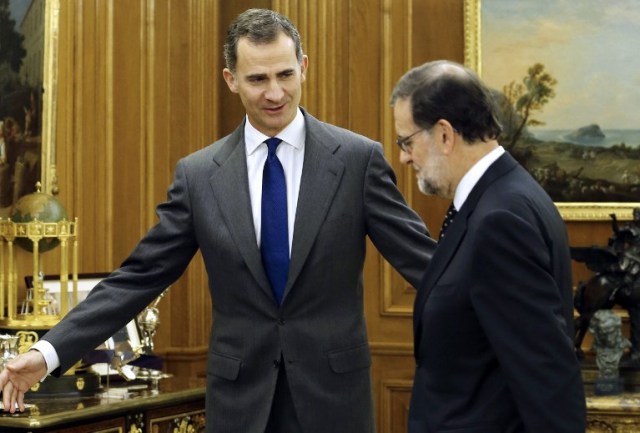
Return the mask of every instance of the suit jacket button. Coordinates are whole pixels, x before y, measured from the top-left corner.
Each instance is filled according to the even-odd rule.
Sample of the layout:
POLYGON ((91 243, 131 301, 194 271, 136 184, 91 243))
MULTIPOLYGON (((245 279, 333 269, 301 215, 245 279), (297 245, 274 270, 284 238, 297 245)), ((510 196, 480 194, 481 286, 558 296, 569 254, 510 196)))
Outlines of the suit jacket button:
POLYGON ((278 319, 277 324, 281 326, 285 324, 285 320, 281 317, 279 318, 278 319))
POLYGON ((273 362, 274 368, 277 369, 279 368, 280 362, 278 359, 275 359, 273 362))

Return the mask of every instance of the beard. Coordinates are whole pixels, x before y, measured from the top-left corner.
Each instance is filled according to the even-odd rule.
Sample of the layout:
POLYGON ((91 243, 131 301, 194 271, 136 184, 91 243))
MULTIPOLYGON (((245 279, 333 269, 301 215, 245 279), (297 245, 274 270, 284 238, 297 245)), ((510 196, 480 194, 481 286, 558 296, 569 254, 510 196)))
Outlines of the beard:
POLYGON ((453 185, 450 183, 447 171, 446 159, 437 155, 431 155, 429 161, 422 166, 418 166, 414 165, 414 169, 416 170, 418 187, 421 192, 426 195, 444 198, 453 198, 455 190, 453 185))
POLYGON ((418 187, 421 192, 426 195, 434 195, 438 196, 439 190, 439 188, 432 182, 427 179, 423 178, 418 178, 418 187))

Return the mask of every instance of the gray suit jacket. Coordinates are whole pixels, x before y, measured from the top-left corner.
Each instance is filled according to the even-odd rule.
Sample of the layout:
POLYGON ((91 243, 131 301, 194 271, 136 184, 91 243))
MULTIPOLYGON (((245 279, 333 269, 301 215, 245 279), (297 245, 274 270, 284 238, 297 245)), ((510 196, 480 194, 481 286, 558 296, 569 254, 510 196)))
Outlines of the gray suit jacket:
POLYGON ((157 207, 159 223, 150 230, 123 265, 92 291, 87 300, 73 310, 62 322, 43 337, 57 349, 64 372, 86 352, 113 334, 181 275, 197 250, 201 251, 207 271, 214 315, 209 347, 207 375, 207 432, 263 433, 267 421, 278 372, 277 359, 283 358, 297 413, 305 432, 366 433, 374 431, 370 371, 371 362, 364 314, 362 274, 367 234, 381 253, 412 285, 417 286, 435 247, 419 217, 409 209, 395 184, 395 177, 382 152, 380 144, 346 130, 320 122, 305 112, 306 146, 294 232, 289 276, 282 305, 278 307, 264 271, 252 219, 242 124, 230 135, 180 161, 166 202, 157 207))

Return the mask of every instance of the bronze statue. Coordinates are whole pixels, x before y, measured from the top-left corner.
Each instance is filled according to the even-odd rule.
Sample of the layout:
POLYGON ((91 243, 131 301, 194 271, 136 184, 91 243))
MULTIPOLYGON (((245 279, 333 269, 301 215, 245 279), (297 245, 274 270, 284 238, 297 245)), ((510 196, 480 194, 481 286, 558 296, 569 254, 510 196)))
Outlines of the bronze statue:
POLYGON ((574 342, 577 354, 582 357, 581 344, 592 317, 597 310, 611 308, 615 305, 619 305, 628 311, 630 319, 631 362, 640 366, 640 278, 640 212, 640 208, 634 208, 633 213, 633 220, 620 227, 615 214, 611 214, 613 234, 609 239, 607 246, 578 247, 571 247, 571 255, 574 260, 585 263, 589 269, 597 273, 587 281, 578 283, 574 299, 574 306, 580 315, 576 320, 576 337, 574 342))

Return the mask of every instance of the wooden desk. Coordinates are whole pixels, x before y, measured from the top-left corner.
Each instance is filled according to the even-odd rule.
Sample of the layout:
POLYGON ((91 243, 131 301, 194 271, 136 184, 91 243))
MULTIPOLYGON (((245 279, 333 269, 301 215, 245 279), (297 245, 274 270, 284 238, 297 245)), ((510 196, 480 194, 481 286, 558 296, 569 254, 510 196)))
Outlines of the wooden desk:
POLYGON ((622 393, 624 394, 613 396, 601 396, 587 395, 587 433, 625 433, 640 432, 640 394, 636 393, 622 393))
POLYGON ((633 433, 640 432, 640 371, 637 366, 621 365, 620 370, 620 376, 623 380, 625 390, 623 394, 612 396, 594 396, 594 384, 598 376, 598 371, 593 353, 587 353, 587 357, 583 362, 582 368, 583 380, 585 384, 585 390, 587 397, 587 433, 633 433))
POLYGON ((32 432, 37 433, 53 432, 68 433, 141 433, 167 431, 180 433, 204 431, 205 418, 204 414, 205 382, 200 379, 189 379, 172 377, 160 381, 159 390, 150 390, 143 384, 121 383, 97 395, 88 397, 68 396, 59 396, 44 398, 32 398, 25 401, 31 405, 23 414, 12 414, 4 413, 0 415, 0 433, 32 432))

